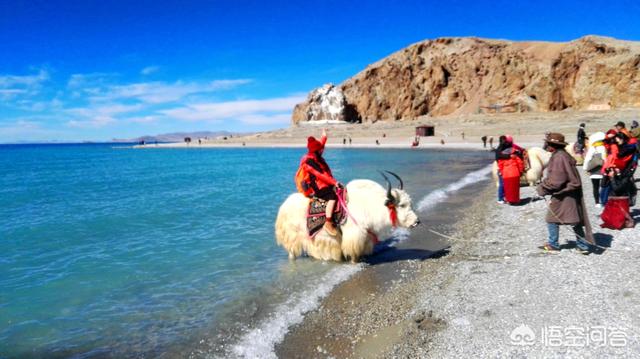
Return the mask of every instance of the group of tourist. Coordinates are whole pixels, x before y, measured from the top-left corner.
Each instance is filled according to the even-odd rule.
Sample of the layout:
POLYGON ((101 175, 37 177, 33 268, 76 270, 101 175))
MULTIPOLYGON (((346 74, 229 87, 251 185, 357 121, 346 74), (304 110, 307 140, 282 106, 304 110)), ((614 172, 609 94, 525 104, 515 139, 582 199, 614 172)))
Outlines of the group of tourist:
MULTIPOLYGON (((631 129, 627 129, 625 123, 619 122, 610 130, 605 133, 598 131, 587 138, 584 123, 579 126, 574 152, 585 159, 581 168, 589 174, 593 187, 593 196, 597 207, 605 206, 601 216, 603 222, 602 227, 617 229, 634 226, 634 221, 630 214, 630 207, 634 206, 637 193, 634 177, 640 149, 640 128, 634 120, 631 129)), ((545 140, 545 150, 552 154, 546 169, 546 175, 536 190, 541 197, 550 196, 546 218, 549 233, 548 240, 541 248, 550 253, 557 253, 560 249, 558 239, 560 225, 571 225, 576 237, 576 249, 582 253, 589 253, 590 246, 595 244, 585 208, 580 177, 574 157, 566 151, 567 142, 561 133, 547 133, 545 140)), ((512 136, 501 136, 495 154, 498 170, 498 203, 518 204, 520 200, 519 196, 520 176, 525 172, 526 158, 526 151, 514 143, 512 136)))
POLYGON ((637 190, 634 178, 634 174, 637 167, 640 131, 638 124, 635 120, 629 131, 623 122, 619 122, 606 133, 598 132, 592 135, 589 141, 589 148, 585 157, 583 169, 589 172, 593 186, 593 196, 597 207, 605 206, 601 216, 604 227, 618 229, 634 226, 634 221, 630 214, 630 207, 635 205, 637 190))
MULTIPOLYGON (((598 131, 587 138, 584 123, 579 126, 576 145, 573 152, 584 159, 582 167, 589 175, 593 185, 593 196, 597 207, 605 206, 601 216, 604 227, 619 229, 633 226, 634 222, 630 215, 630 207, 634 206, 637 193, 634 176, 638 161, 640 130, 637 122, 633 121, 630 131, 622 121, 605 133, 598 131)), ((559 133, 547 133, 544 140, 545 144, 544 149, 551 154, 546 170, 546 175, 536 189, 538 195, 545 199, 548 195, 546 220, 549 234, 548 239, 541 248, 550 253, 560 252, 559 239, 559 225, 570 225, 575 233, 577 250, 581 253, 588 254, 595 243, 586 211, 581 180, 576 159, 566 151, 565 136, 559 133)), ((335 188, 343 186, 336 181, 322 156, 327 137, 324 130, 320 141, 312 137, 308 138, 308 153, 302 158, 300 168, 296 174, 296 184, 301 192, 309 197, 314 196, 327 201, 325 229, 330 235, 336 235, 337 229, 332 217, 336 199, 335 188)), ((528 164, 527 151, 515 143, 513 137, 508 135, 499 136, 499 143, 494 151, 497 164, 498 186, 498 203, 506 203, 515 205, 520 203, 520 177, 526 172, 528 164)))
POLYGON ((635 199, 637 191, 633 178, 637 164, 638 142, 640 135, 640 128, 635 120, 632 125, 632 131, 627 130, 624 122, 619 122, 606 133, 596 132, 589 137, 589 147, 584 158, 583 169, 589 173, 593 186, 593 196, 597 207, 603 207, 608 201, 610 196, 619 197, 625 196, 629 198, 631 207, 635 204, 635 199))

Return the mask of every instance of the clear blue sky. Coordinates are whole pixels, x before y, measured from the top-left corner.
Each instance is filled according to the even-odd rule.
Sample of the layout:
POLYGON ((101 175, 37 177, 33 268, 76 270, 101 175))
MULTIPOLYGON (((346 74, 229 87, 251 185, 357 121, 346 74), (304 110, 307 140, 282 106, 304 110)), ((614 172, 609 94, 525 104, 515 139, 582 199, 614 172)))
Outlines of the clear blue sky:
POLYGON ((475 36, 516 40, 568 41, 591 33, 630 40, 640 40, 640 1, 634 1, 349 1, 162 1, 111 1, 1 0, 0 8, 0 142, 55 140, 102 140, 177 131, 216 130, 250 131, 287 127, 293 105, 301 100, 308 91, 327 82, 339 83, 358 72, 368 64, 417 41, 445 36, 475 36))

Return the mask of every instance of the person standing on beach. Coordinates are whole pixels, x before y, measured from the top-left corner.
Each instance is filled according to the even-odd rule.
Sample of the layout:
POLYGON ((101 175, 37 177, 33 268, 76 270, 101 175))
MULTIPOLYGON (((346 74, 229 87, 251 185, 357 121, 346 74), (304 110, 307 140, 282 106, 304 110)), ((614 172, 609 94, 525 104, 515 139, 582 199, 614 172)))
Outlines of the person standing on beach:
MULTIPOLYGON (((512 205, 518 204, 520 201, 520 178, 524 170, 524 165, 522 153, 523 149, 513 143, 513 137, 506 135, 502 143, 503 148, 500 152, 496 152, 496 158, 498 166, 498 173, 501 180, 503 189, 502 193, 503 197, 502 202, 506 202, 512 205)), ((500 202, 500 192, 498 201, 500 202)))
POLYGON ((630 129, 630 135, 637 140, 639 140, 640 142, 640 127, 637 121, 633 120, 630 129))
POLYGON ((493 136, 489 137, 489 144, 491 149, 493 149, 493 136))
POLYGON ((506 136, 503 135, 499 137, 499 143, 495 151, 495 159, 498 166, 498 170, 497 174, 498 178, 498 198, 497 203, 504 204, 504 184, 502 174, 500 170, 501 165, 501 161, 509 160, 510 156, 510 152, 511 148, 510 144, 506 140, 506 136))
POLYGON ((588 173, 592 183, 594 200, 597 208, 601 208, 600 199, 600 187, 603 176, 601 172, 602 166, 604 163, 606 156, 606 150, 604 144, 605 134, 602 132, 596 132, 589 137, 589 147, 585 156, 583 164, 583 170, 588 173))
POLYGON ((576 242, 577 250, 582 254, 589 254, 589 244, 595 244, 583 199, 582 186, 580 176, 576 168, 576 160, 565 151, 566 144, 564 135, 557 133, 549 133, 545 139, 546 150, 552 153, 547 169, 547 175, 537 187, 537 193, 541 196, 551 195, 551 199, 547 202, 548 208, 546 219, 548 230, 548 240, 541 248, 550 253, 556 253, 560 251, 559 240, 559 225, 571 225, 576 236, 576 242))
POLYGON ((585 123, 581 123, 578 130, 577 134, 576 149, 576 153, 581 155, 584 151, 585 147, 586 136, 585 129, 586 124, 585 123))
POLYGON ((487 136, 485 135, 481 137, 481 139, 483 143, 483 148, 486 148, 487 142, 487 136))

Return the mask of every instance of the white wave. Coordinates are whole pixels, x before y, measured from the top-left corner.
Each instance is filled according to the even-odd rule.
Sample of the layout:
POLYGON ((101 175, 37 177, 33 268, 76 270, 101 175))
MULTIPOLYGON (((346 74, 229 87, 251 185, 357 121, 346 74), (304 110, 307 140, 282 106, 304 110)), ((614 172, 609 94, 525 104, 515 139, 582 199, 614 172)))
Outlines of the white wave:
POLYGON ((422 212, 432 208, 447 198, 451 194, 469 185, 485 180, 491 172, 492 168, 492 164, 482 168, 482 169, 468 173, 465 177, 449 185, 443 189, 436 190, 430 193, 420 200, 417 207, 418 211, 422 212))
POLYGON ((242 336, 239 342, 233 348, 233 354, 240 358, 277 358, 274 349, 276 344, 282 341, 291 326, 302 322, 304 314, 316 308, 319 304, 321 299, 328 295, 335 286, 344 281, 363 268, 363 265, 341 265, 320 278, 316 282, 311 284, 310 289, 306 290, 293 298, 280 305, 271 316, 257 327, 242 336))
MULTIPOLYGON (((333 269, 313 283, 310 283, 310 288, 283 303, 277 307, 273 314, 259 325, 242 336, 237 344, 232 347, 232 355, 239 358, 277 358, 275 352, 275 345, 283 340, 290 327, 302 322, 306 313, 318 307, 322 299, 329 294, 334 287, 349 278, 362 269, 363 265, 342 265, 333 269)), ((418 210, 423 211, 431 208, 444 200, 451 194, 469 185, 486 179, 491 171, 491 165, 470 173, 456 182, 449 185, 445 188, 434 191, 423 198, 418 204, 418 210)), ((393 238, 400 242, 409 237, 409 231, 405 229, 395 229, 393 233, 393 238)))

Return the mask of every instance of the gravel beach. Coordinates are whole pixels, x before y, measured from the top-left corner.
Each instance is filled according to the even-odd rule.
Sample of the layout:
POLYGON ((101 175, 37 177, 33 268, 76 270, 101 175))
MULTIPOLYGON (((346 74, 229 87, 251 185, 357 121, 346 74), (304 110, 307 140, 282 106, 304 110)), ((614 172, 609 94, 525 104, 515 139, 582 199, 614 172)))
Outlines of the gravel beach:
MULTIPOLYGON (((367 288, 368 269, 340 286, 326 298, 318 309, 308 314, 304 322, 293 329, 275 350, 279 357, 396 358, 456 357, 636 357, 640 351, 640 285, 636 277, 640 255, 640 229, 636 228, 617 231, 600 228, 599 212, 588 195, 587 207, 599 247, 589 255, 578 254, 572 247, 574 237, 569 226, 562 227, 560 239, 564 249, 558 254, 547 254, 537 248, 546 240, 547 231, 544 219, 546 204, 544 200, 533 200, 534 188, 521 188, 522 206, 496 205, 493 183, 481 189, 451 232, 432 231, 449 238, 451 248, 449 254, 424 260, 399 260, 385 270, 388 279, 383 283, 371 282, 367 288)), ((590 181, 583 175, 584 193, 591 194, 590 181)), ((638 222, 640 212, 635 208, 633 214, 638 222)))

